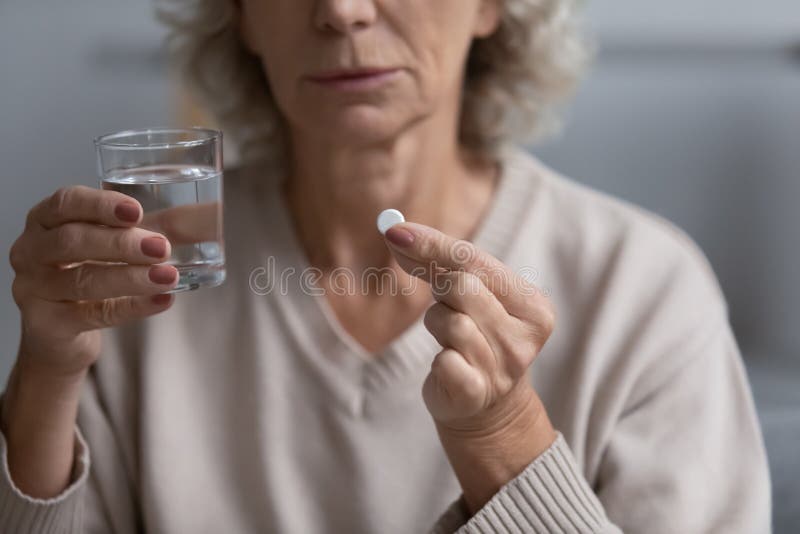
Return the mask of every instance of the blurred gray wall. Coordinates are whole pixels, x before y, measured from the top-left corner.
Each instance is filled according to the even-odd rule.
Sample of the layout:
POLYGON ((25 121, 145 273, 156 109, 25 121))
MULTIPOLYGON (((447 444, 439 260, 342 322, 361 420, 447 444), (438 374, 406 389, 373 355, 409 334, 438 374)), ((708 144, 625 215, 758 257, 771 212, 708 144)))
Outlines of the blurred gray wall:
MULTIPOLYGON (((617 0, 610 2, 587 1, 587 18, 601 45, 600 54, 569 111, 563 136, 532 149, 546 162, 568 176, 644 206, 667 217, 689 232, 706 252, 725 290, 738 340, 747 360, 772 463, 776 532, 800 531, 800 456, 796 452, 800 443, 800 325, 798 320, 800 239, 800 99, 800 2, 789 0, 754 2, 724 0, 652 2, 617 0)), ((118 129, 168 124, 171 120, 169 87, 159 51, 162 32, 152 19, 150 1, 107 0, 37 1, 10 0, 0 3, 0 159, 3 168, 0 243, 5 253, 20 231, 28 208, 59 186, 77 183, 96 185, 92 137, 118 129)), ((10 295, 11 271, 6 260, 0 268, 1 380, 5 377, 15 356, 19 335, 18 316, 10 295)))
POLYGON ((800 215, 792 206, 800 197, 800 4, 795 0, 774 0, 758 3, 725 0, 650 2, 617 0, 612 4, 588 2, 588 17, 601 46, 598 61, 579 94, 562 137, 533 150, 564 173, 655 210, 688 230, 710 257, 731 302, 733 322, 741 342, 758 351, 796 353, 800 343, 796 302, 800 301, 800 282, 796 277, 800 263, 797 233, 800 228, 800 215))
POLYGON ((8 250, 22 229, 27 211, 39 200, 60 186, 74 184, 99 185, 95 177, 93 137, 110 131, 161 124, 170 118, 168 85, 159 54, 162 32, 152 20, 150 3, 146 1, 100 0, 5 0, 0 3, 0 160, 2 167, 0 186, 0 246, 4 254, 0 270, 0 333, 1 340, 0 379, 3 383, 15 356, 19 339, 19 317, 11 295, 12 272, 7 260, 8 250))

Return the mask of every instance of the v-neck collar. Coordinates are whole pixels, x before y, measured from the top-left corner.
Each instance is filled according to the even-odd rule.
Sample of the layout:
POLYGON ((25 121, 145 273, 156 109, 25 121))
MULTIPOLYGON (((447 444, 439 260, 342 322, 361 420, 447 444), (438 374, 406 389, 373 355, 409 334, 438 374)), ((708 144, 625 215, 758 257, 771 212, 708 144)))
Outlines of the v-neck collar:
MULTIPOLYGON (((259 211, 265 218, 265 231, 269 236, 278 274, 291 271, 295 277, 285 293, 276 296, 277 305, 290 319, 287 323, 299 347, 331 385, 339 398, 351 413, 362 413, 365 396, 375 391, 384 394, 390 388, 417 395, 434 357, 442 348, 424 326, 424 313, 376 355, 368 352, 344 329, 325 297, 296 283, 300 276, 311 269, 280 187, 280 180, 262 175, 261 201, 267 204, 259 211)), ((498 181, 493 196, 472 241, 478 247, 504 262, 511 247, 516 228, 532 202, 540 177, 532 163, 532 156, 519 147, 507 146, 501 150, 498 160, 500 167, 498 181)))

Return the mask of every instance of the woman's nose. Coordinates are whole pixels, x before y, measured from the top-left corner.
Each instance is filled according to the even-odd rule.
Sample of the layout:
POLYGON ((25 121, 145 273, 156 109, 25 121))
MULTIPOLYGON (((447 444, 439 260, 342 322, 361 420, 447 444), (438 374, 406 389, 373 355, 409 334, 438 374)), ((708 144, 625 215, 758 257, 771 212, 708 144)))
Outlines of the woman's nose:
POLYGON ((335 31, 341 33, 348 33, 371 26, 375 22, 377 11, 374 0, 318 0, 315 12, 315 24, 317 28, 326 31, 335 31))

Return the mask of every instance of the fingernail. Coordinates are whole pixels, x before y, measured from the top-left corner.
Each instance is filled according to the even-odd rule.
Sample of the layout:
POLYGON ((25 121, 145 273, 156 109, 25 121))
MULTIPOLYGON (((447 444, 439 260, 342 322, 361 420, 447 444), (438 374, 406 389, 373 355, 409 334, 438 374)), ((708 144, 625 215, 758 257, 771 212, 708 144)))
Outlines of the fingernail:
POLYGON ((386 238, 392 243, 401 247, 406 247, 411 245, 414 241, 414 235, 410 232, 402 228, 394 227, 390 227, 385 234, 386 238))
POLYGON ((170 284, 174 282, 177 277, 177 271, 174 267, 167 265, 157 265, 150 268, 148 275, 151 281, 158 284, 170 284))
POLYGON ((151 302, 156 305, 164 305, 170 302, 172 295, 168 293, 164 293, 162 294, 158 294, 151 297, 151 302))
POLYGON ((129 201, 125 201, 117 205, 114 212, 116 217, 122 221, 127 222, 136 222, 139 217, 139 206, 129 201))
POLYGON ((163 257, 166 253, 167 245, 165 239, 158 237, 146 237, 141 242, 141 250, 145 255, 158 258, 163 257))

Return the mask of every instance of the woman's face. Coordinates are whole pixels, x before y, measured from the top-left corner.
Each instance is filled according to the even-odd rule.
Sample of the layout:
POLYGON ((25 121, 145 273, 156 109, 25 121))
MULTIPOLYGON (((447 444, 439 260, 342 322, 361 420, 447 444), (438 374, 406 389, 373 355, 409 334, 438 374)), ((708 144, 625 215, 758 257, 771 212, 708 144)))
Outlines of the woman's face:
POLYGON ((277 104, 293 130, 332 137, 347 136, 348 142, 373 142, 390 138, 448 105, 457 110, 464 63, 472 38, 489 36, 497 26, 501 0, 241 0, 243 35, 249 49, 260 57, 277 104), (394 69, 356 83, 320 81, 333 71, 367 69, 394 69))

